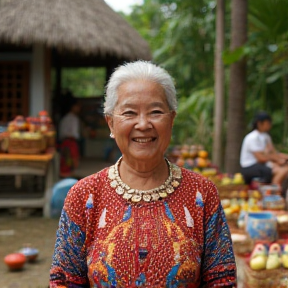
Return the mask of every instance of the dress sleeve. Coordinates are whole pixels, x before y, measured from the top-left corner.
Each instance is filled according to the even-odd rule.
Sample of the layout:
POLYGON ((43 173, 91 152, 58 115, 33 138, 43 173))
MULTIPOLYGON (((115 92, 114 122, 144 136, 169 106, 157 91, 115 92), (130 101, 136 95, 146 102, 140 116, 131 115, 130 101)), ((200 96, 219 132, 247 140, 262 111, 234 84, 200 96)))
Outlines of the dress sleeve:
POLYGON ((85 242, 86 238, 85 227, 85 204, 87 200, 86 193, 81 191, 85 191, 81 185, 81 181, 78 181, 70 190, 65 200, 65 203, 61 215, 58 229, 56 235, 56 239, 52 264, 50 271, 50 288, 60 287, 79 288, 90 287, 87 275, 86 252, 85 242))
POLYGON ((205 181, 205 187, 207 190, 204 212, 204 250, 202 262, 202 287, 236 287, 237 280, 236 265, 233 250, 231 236, 220 200, 218 194, 217 189, 213 183, 209 181, 205 181))

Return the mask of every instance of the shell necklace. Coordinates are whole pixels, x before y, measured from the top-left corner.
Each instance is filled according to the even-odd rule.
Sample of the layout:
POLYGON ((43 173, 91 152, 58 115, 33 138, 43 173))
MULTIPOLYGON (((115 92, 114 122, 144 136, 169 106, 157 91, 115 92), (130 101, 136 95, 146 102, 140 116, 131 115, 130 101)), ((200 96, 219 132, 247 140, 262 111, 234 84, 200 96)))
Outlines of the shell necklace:
POLYGON ((166 159, 165 159, 168 164, 169 168, 169 176, 165 182, 159 187, 148 190, 143 190, 133 189, 124 183, 122 181, 120 177, 118 169, 122 156, 115 164, 109 168, 108 173, 108 178, 111 180, 110 185, 113 189, 114 188, 117 194, 122 196, 125 200, 137 203, 143 200, 146 202, 150 202, 160 200, 167 197, 168 195, 173 193, 180 184, 182 179, 182 175, 181 170, 178 166, 172 164, 166 159))

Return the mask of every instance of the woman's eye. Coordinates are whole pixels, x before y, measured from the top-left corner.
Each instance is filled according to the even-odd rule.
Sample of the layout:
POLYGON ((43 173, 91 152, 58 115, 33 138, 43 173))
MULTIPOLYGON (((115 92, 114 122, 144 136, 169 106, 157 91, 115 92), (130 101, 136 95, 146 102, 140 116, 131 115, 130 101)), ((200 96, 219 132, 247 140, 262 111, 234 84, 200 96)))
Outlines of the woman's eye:
POLYGON ((126 111, 121 115, 128 116, 135 116, 136 114, 136 112, 132 111, 126 111))
POLYGON ((153 114, 155 115, 156 114, 163 114, 163 111, 159 110, 154 110, 150 113, 153 114))

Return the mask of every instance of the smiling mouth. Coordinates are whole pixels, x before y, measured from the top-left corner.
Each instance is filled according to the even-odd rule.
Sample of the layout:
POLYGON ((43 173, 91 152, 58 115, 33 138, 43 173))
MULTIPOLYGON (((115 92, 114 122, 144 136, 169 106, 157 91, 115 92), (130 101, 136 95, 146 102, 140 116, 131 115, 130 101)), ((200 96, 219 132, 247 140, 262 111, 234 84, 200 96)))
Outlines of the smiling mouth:
POLYGON ((151 137, 149 138, 135 138, 131 139, 135 142, 140 143, 145 143, 152 142, 156 140, 156 137, 151 137))

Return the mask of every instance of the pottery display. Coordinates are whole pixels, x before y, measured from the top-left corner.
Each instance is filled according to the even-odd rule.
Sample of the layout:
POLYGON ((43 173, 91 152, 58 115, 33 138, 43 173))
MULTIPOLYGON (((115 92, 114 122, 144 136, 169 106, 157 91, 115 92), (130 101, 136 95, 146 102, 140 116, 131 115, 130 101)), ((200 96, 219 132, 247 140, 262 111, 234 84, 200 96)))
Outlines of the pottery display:
POLYGON ((26 258, 24 254, 20 253, 12 253, 10 254, 9 254, 4 257, 4 261, 7 266, 8 266, 10 270, 21 270, 23 267, 26 261, 26 258))
POLYGON ((281 248, 280 244, 276 243, 272 243, 269 248, 269 252, 267 261, 266 265, 266 269, 269 270, 277 269, 281 267, 281 248))
POLYGON ((250 237, 254 240, 261 240, 272 241, 270 242, 277 240, 278 235, 277 230, 277 219, 272 213, 262 211, 264 212, 253 212, 248 213, 246 223, 246 230, 250 237))
POLYGON ((278 185, 274 184, 270 184, 268 185, 262 185, 259 189, 263 196, 263 197, 267 195, 275 195, 280 193, 280 190, 278 185))
POLYGON ((268 253, 266 246, 260 243, 258 243, 254 248, 250 258, 250 262, 249 262, 251 269, 255 270, 259 270, 266 269, 266 265, 267 261, 268 253))

